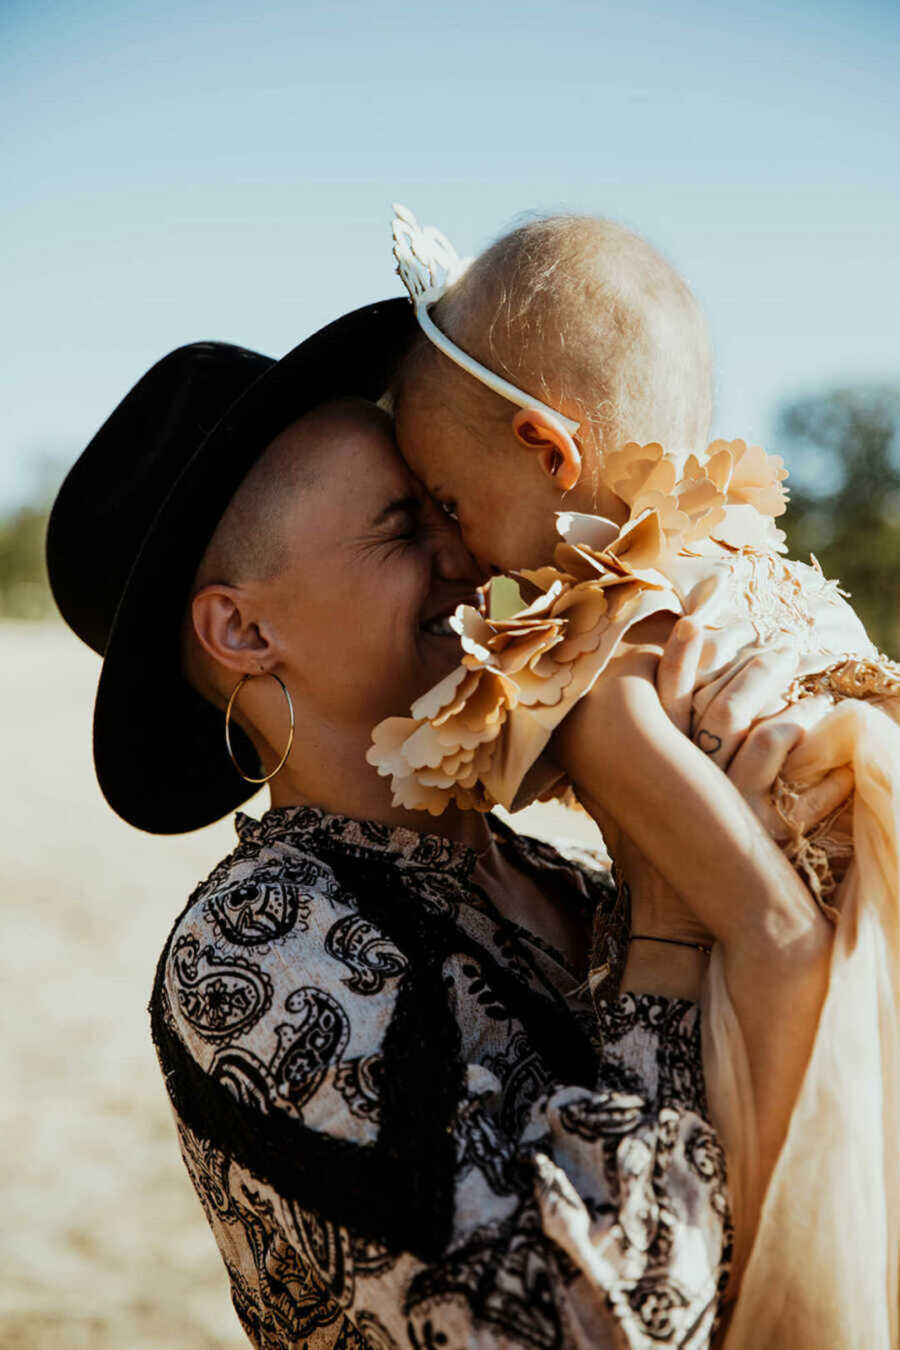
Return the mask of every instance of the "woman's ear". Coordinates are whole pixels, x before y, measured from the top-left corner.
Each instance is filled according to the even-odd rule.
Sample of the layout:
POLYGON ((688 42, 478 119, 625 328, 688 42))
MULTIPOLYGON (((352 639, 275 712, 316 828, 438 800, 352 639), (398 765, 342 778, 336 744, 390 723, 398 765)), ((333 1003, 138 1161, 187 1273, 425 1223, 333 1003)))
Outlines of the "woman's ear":
POLYGON ((577 485, 581 475, 582 463, 580 452, 574 440, 563 424, 552 413, 532 408, 526 408, 518 410, 512 420, 512 432, 526 449, 537 450, 540 467, 565 492, 577 485))
POLYGON ((212 584, 199 590, 191 602, 191 615, 196 638, 208 654, 223 667, 238 673, 257 673, 263 669, 270 654, 270 644, 251 615, 247 599, 238 588, 220 584, 212 584))

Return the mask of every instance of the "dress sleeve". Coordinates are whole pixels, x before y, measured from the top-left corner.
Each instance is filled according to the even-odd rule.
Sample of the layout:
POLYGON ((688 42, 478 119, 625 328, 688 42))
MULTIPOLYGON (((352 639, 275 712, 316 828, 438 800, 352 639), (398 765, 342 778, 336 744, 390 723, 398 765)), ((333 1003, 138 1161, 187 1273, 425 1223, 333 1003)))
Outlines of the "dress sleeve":
POLYGON ((151 1002, 155 1039, 178 1123, 183 1155, 230 1273, 235 1307, 252 1342, 263 1350, 308 1343, 311 1349, 460 1350, 464 1347, 616 1348, 710 1345, 724 1270, 728 1228, 721 1156, 704 1110, 696 1007, 662 999, 625 996, 609 1006, 596 1081, 588 1085, 545 1081, 524 1031, 477 979, 448 999, 449 965, 425 973, 419 985, 404 953, 362 915, 320 898, 286 934, 251 946, 226 943, 211 907, 190 911, 173 936, 151 1002), (497 1029, 497 1053, 467 1054, 473 1019, 483 1014, 497 1029), (437 1006, 453 1009, 445 1024, 431 1018, 437 1006))

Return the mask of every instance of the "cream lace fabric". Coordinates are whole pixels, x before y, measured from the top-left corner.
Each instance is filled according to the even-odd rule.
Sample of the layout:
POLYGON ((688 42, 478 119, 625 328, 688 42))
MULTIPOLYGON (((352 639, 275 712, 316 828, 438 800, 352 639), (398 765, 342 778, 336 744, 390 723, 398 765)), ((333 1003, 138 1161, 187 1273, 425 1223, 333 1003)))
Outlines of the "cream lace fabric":
MULTIPOLYGON (((396 800, 438 814, 450 800, 483 811, 496 801, 514 808, 557 786, 558 775, 540 757, 554 728, 604 671, 628 629, 653 613, 693 614, 704 624, 706 637, 693 709, 699 717, 720 688, 759 648, 791 644, 799 657, 798 676, 785 698, 823 690, 835 705, 787 762, 776 800, 788 824, 796 794, 838 765, 851 764, 856 778, 852 809, 806 836, 794 825, 785 848, 836 927, 831 979, 817 1040, 786 1144, 765 1199, 726 1350, 790 1350, 811 1344, 894 1350, 900 1345, 900 902, 900 667, 879 655, 839 589, 818 567, 787 559, 783 533, 774 524, 786 504, 782 461, 738 441, 712 443, 703 456, 667 454, 660 445, 628 445, 605 459, 604 480, 629 509, 622 528, 603 518, 563 513, 554 565, 518 574, 534 598, 527 610, 500 622, 463 608, 454 617, 462 648, 460 667, 414 705, 409 718, 390 718, 375 728, 369 758, 392 782, 396 800)), ((754 1191, 753 1107, 743 1043, 717 959, 712 960, 704 998, 706 1073, 711 1109, 727 1150, 736 1214, 747 1216, 737 1249, 747 1251, 761 1198, 754 1191)))

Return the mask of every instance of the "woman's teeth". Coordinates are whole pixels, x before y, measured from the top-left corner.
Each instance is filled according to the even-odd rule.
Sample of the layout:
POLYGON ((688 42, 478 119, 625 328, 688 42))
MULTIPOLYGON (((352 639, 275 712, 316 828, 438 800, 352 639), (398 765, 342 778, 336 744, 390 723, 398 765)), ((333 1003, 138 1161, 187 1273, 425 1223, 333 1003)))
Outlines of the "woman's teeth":
POLYGON ((451 616, 447 615, 430 620, 421 625, 422 630, 430 634, 440 636, 456 636, 455 632, 451 626, 451 616))

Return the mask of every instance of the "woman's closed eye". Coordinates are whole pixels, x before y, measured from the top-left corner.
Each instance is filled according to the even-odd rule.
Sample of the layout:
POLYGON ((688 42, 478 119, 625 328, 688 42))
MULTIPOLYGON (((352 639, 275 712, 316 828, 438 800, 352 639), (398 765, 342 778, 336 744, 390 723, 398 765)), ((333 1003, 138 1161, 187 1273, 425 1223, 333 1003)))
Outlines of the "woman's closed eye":
POLYGON ((445 525, 443 517, 423 508, 418 502, 415 508, 410 510, 405 519, 401 521, 391 539, 394 544, 409 546, 426 542, 445 525))
POLYGON ((416 546, 426 540, 434 531, 435 523, 422 509, 422 505, 416 497, 411 497, 392 503, 379 516, 374 523, 378 527, 375 532, 360 541, 366 552, 377 551, 381 557, 388 557, 416 546))
POLYGON ((408 517, 398 522, 397 528, 388 535, 388 543, 403 543, 411 544, 418 540, 422 531, 422 521, 417 513, 411 513, 408 517))

